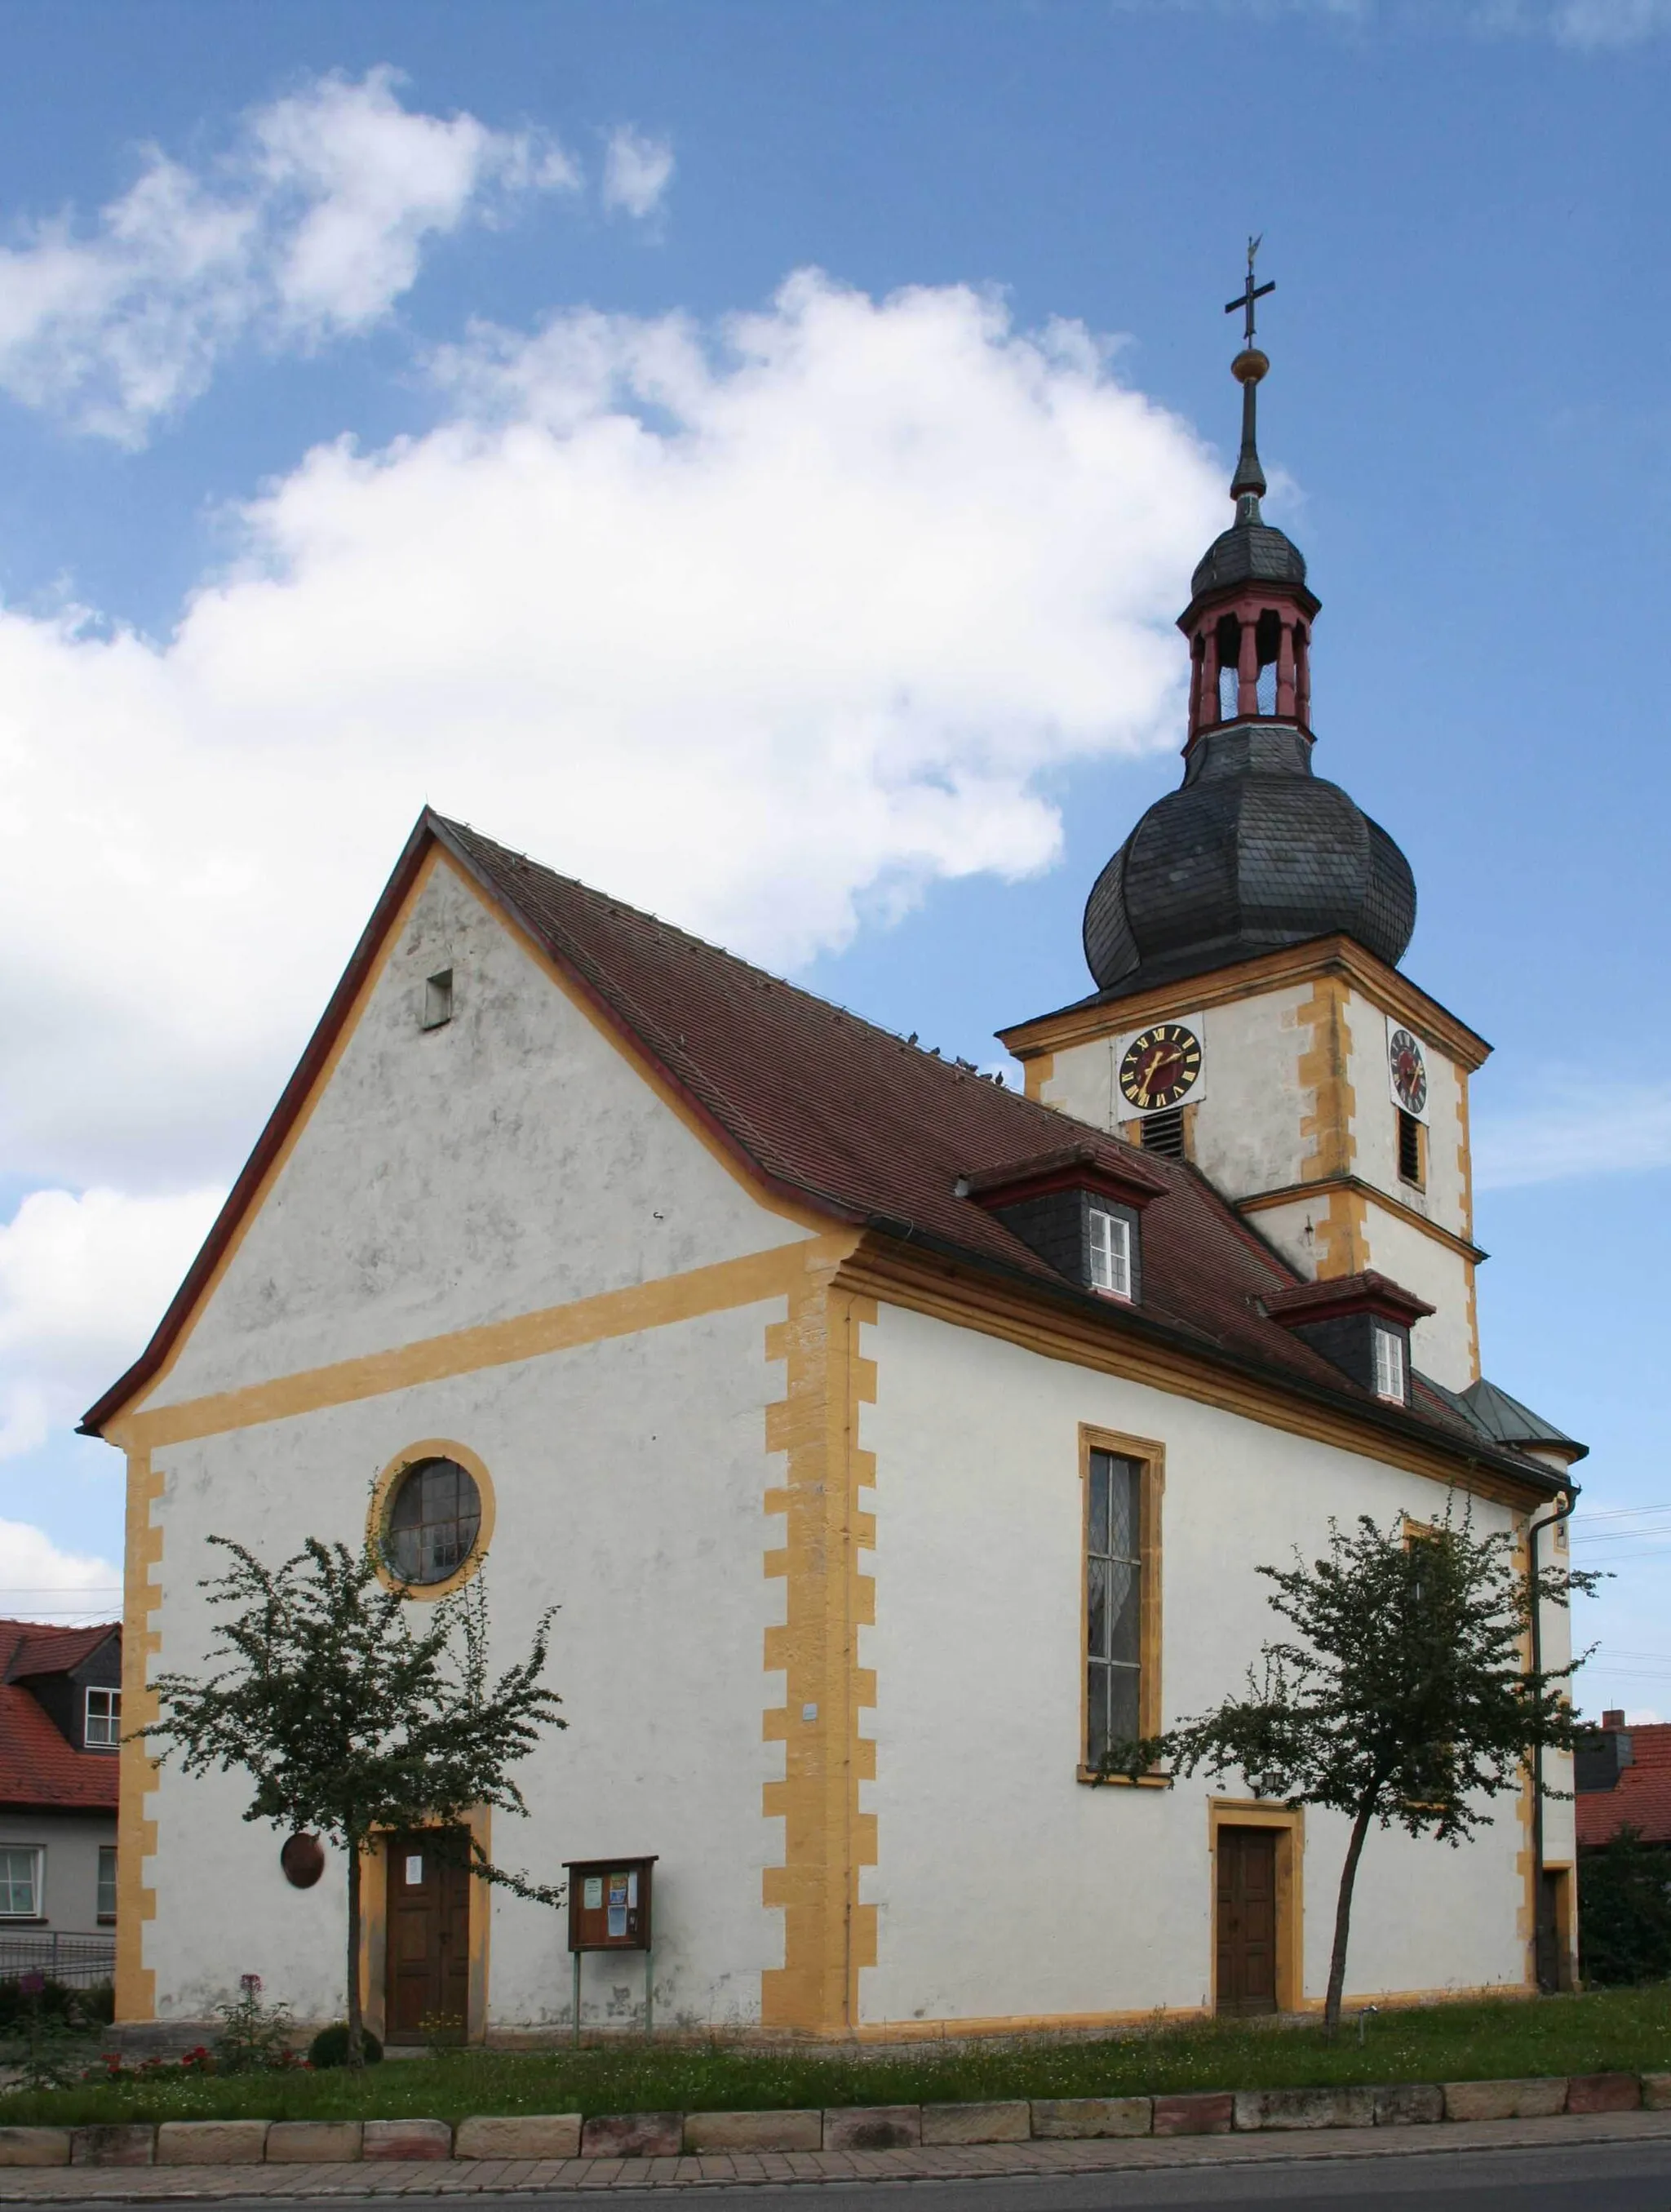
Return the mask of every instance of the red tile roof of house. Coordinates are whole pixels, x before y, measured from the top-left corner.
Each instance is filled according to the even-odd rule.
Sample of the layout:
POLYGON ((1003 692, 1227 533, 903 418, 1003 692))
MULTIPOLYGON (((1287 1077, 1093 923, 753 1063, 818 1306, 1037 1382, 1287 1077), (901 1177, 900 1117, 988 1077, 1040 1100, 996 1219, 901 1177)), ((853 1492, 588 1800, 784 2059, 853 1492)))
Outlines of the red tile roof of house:
POLYGON ((33 1674, 65 1671, 82 1663, 111 1636, 120 1636, 119 1624, 107 1623, 84 1629, 56 1628, 13 1620, 0 1620, 0 1808, 53 1808, 115 1814, 118 1800, 118 1759, 114 1752, 79 1752, 69 1743, 29 1689, 16 1679, 20 1657, 33 1674))
POLYGON ((1658 1723, 1625 1729, 1632 1755, 1632 1763, 1621 1769, 1616 1786, 1609 1790, 1579 1791, 1575 1798, 1577 1835, 1580 1846, 1601 1845, 1612 1841, 1621 1826, 1628 1825, 1638 1831, 1644 1841, 1671 1844, 1671 1724, 1658 1723))
POLYGON ((459 823, 425 811, 310 1046, 197 1261, 145 1353, 85 1416, 83 1430, 95 1433, 160 1365, 320 1071, 401 900, 432 845, 439 843, 494 902, 513 915, 612 1028, 661 1068, 710 1135, 758 1181, 802 1206, 914 1246, 937 1249, 1098 1312, 1108 1328, 1164 1340, 1351 1409, 1364 1421, 1407 1429, 1510 1472, 1542 1493, 1558 1487, 1548 1469, 1486 1439, 1451 1399, 1416 1382, 1409 1412, 1379 1400, 1264 1312, 1262 1300, 1300 1279, 1196 1170, 1085 1127, 1073 1139, 1118 1173, 1158 1179, 1164 1189, 1143 1212, 1143 1306, 1117 1307, 1071 1285, 958 1184, 984 1170, 1061 1149, 1063 1115, 793 986, 653 916, 554 872, 459 823))

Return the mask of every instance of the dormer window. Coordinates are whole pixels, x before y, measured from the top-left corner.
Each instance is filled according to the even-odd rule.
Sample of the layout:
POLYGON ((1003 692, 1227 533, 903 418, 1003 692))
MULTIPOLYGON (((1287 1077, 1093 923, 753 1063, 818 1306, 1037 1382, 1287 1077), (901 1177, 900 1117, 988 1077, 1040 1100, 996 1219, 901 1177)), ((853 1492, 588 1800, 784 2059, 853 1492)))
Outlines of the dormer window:
POLYGON ((1376 1323, 1372 1331, 1375 1395, 1400 1404, 1406 1403, 1407 1396, 1406 1350, 1406 1340, 1403 1333, 1376 1323))
POLYGON ((969 1171, 957 1180, 956 1193, 983 1208, 1056 1273, 1079 1289, 1136 1304, 1141 1303, 1143 1264, 1140 1223, 1143 1207, 1167 1194, 1170 1186, 1134 1150, 1109 1139, 1085 1140, 1027 1158, 969 1171))
POLYGON ((1431 1305, 1377 1273, 1370 1271, 1351 1277, 1324 1279, 1266 1292, 1263 1302, 1267 1313, 1364 1389, 1388 1403, 1407 1407, 1410 1402, 1410 1330, 1435 1310, 1431 1305))
POLYGON ((88 1749, 118 1748, 120 1741, 120 1689, 89 1686, 85 1692, 84 1745, 88 1749))
POLYGON ((1103 1206, 1092 1202, 1088 1215, 1091 1286, 1101 1291, 1128 1299, 1132 1297, 1132 1222, 1128 1217, 1114 1213, 1103 1206))

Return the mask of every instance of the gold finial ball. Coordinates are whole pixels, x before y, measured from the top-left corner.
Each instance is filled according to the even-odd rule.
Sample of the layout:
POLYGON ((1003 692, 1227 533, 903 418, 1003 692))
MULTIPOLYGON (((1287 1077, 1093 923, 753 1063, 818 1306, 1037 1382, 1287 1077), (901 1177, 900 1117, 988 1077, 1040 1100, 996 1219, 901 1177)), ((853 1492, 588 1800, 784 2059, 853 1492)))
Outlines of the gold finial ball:
POLYGON ((1231 363, 1231 374, 1243 385, 1255 384, 1265 377, 1270 368, 1269 359, 1263 351, 1255 347, 1249 347, 1240 352, 1231 363))

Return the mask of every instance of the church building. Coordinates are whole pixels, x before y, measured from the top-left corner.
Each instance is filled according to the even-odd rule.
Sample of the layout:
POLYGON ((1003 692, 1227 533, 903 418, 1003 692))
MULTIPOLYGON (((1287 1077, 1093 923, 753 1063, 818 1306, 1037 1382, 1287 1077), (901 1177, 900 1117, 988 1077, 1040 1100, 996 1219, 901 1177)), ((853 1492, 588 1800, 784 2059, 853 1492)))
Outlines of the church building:
MULTIPOLYGON (((518 1770, 531 1816, 476 1823, 495 1859, 551 1882, 570 1864, 603 1951, 572 1963, 562 1913, 436 1869, 422 1834, 384 1840, 367 1869, 362 1972, 369 2023, 394 2040, 424 2041, 444 2016, 471 2040, 536 2039, 585 2029, 670 2028, 857 2040, 1101 2027, 1169 2014, 1320 2009, 1347 1824, 1209 1779, 1107 1778, 1109 1745, 1204 1711, 1233 1690, 1277 1626, 1258 1567, 1321 1550, 1331 1521, 1431 1522, 1455 1496, 1492 1530, 1548 1523, 1583 1449, 1480 1373, 1467 1089, 1489 1047, 1401 969, 1417 900, 1396 843, 1315 768, 1310 646, 1320 605, 1297 546, 1261 517, 1250 276, 1233 521, 1203 556, 1181 623, 1191 667, 1182 784, 1149 809, 1097 879, 1085 914, 1090 994, 1003 1031, 1025 1092, 935 1054, 434 811, 422 815, 313 1038, 191 1272, 143 1355, 85 1418, 127 1457, 125 1723, 155 1717, 154 1674, 204 1664, 211 1534, 280 1560, 308 1537, 370 1544, 417 1607, 482 1575, 499 1656, 520 1656, 543 1610, 558 1606, 550 1670, 568 1719, 518 1770), (651 1899, 653 1948, 623 1955, 651 1899)), ((252 1972, 303 2021, 338 2017, 346 1908, 340 1860, 309 1885, 282 1836, 242 1820, 246 1778, 184 1779, 131 1735, 121 1749, 118 2019, 201 2021, 252 1972)), ((1374 1832, 1358 1884, 1347 2002, 1525 1990, 1571 1974, 1572 1808, 1551 1802, 1537 1838, 1529 1786, 1462 1849, 1374 1832)), ((1565 1615, 1549 1617, 1547 1662, 1567 1650, 1565 1615)))

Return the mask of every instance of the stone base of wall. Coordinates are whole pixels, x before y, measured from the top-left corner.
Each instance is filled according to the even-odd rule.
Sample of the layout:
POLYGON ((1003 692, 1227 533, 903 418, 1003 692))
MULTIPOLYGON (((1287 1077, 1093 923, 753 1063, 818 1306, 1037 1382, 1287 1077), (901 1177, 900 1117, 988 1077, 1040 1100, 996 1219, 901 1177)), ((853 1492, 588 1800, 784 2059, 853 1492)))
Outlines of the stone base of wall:
POLYGON ((457 2125, 425 2118, 335 2122, 233 2120, 53 2127, 0 2126, 0 2166, 334 2163, 362 2160, 659 2157, 727 2151, 836 2151, 1049 2140, 1413 2125, 1671 2109, 1671 2073, 1609 2074, 1571 2077, 1121 2097, 762 2112, 473 2116, 457 2125))

